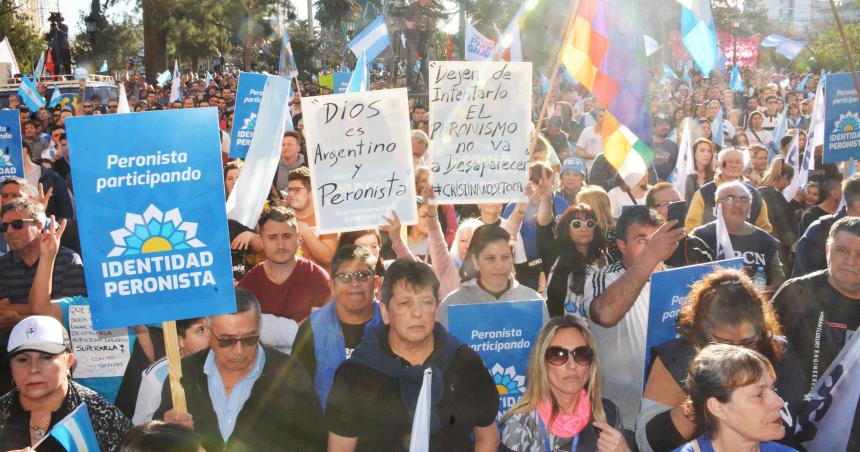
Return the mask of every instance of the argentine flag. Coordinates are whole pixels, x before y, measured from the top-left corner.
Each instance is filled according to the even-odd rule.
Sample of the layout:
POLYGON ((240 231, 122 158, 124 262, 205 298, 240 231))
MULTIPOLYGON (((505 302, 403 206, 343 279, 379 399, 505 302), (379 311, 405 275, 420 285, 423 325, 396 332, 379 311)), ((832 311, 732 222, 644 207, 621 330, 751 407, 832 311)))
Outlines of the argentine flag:
POLYGON ((729 83, 729 88, 734 92, 744 92, 744 85, 743 80, 740 74, 737 66, 734 66, 731 75, 729 83))
POLYGON ((297 66, 294 57, 287 30, 285 29, 282 39, 279 60, 278 75, 283 76, 287 75, 293 78, 297 78, 298 76, 297 66))
POLYGON ((49 108, 53 108, 58 105, 61 101, 62 99, 62 95, 59 89, 55 86, 50 99, 50 103, 48 105, 49 108))
POLYGON ((724 109, 720 108, 714 120, 713 120, 711 128, 712 132, 712 141, 721 148, 724 146, 724 117, 723 110, 724 109))
POLYGON ((380 16, 372 22, 358 35, 348 44, 348 47, 358 58, 363 50, 366 52, 366 59, 373 60, 389 46, 391 42, 385 21, 383 16, 380 16))
POLYGON ((369 76, 366 61, 366 52, 362 50, 357 60, 355 69, 351 76, 345 92, 350 93, 363 92, 367 91, 369 76))
POLYGON ((46 102, 38 92, 36 84, 25 75, 22 74, 22 81, 17 93, 22 99, 26 106, 32 111, 36 111, 45 106, 46 102))
POLYGON ((86 404, 82 403, 66 417, 60 421, 50 430, 49 435, 59 442, 68 452, 99 452, 100 450, 98 442, 93 429, 86 404))
POLYGON ((685 47, 705 78, 709 77, 717 60, 719 50, 714 20, 711 11, 709 0, 676 0, 682 5, 681 18, 681 35, 685 47))

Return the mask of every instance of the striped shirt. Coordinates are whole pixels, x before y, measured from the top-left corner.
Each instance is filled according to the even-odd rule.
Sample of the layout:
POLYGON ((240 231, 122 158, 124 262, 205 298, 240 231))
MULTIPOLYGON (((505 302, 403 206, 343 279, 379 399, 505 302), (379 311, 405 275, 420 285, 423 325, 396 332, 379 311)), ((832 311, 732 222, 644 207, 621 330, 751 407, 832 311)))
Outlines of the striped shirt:
MULTIPOLYGON (((11 304, 24 304, 28 303, 29 292, 38 267, 38 260, 31 266, 27 265, 15 251, 0 255, 0 300, 8 298, 11 304)), ((80 295, 87 296, 81 257, 69 248, 61 247, 56 258, 53 273, 51 298, 55 299, 80 295)))

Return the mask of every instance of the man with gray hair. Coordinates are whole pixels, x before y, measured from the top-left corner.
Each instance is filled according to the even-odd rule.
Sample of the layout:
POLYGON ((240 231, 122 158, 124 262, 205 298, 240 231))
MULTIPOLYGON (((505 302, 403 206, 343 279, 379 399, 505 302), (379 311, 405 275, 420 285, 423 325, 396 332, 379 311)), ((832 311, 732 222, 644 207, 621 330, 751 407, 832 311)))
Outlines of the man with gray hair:
POLYGON ((827 268, 786 281, 775 294, 773 302, 783 326, 783 332, 796 351, 809 388, 813 387, 858 328, 860 324, 860 217, 844 217, 834 223, 830 230, 826 245, 827 268))
POLYGON ((199 434, 207 451, 238 450, 282 450, 321 451, 326 449, 325 430, 321 407, 312 383, 301 364, 284 354, 260 344, 261 308, 255 296, 243 288, 236 288, 237 313, 211 317, 207 319, 210 328, 209 347, 182 360, 182 385, 185 390, 188 413, 181 413, 173 409, 169 379, 162 389, 162 403, 153 418, 188 426, 199 434))
POLYGON ((429 144, 429 137, 424 131, 416 129, 411 131, 411 138, 413 162, 413 167, 425 166, 429 166, 430 163, 429 158, 426 154, 429 144))
MULTIPOLYGON (((745 270, 752 278, 759 268, 763 268, 767 279, 767 286, 769 290, 774 290, 785 281, 785 275, 779 253, 780 242, 764 230, 748 222, 753 196, 745 183, 737 180, 729 182, 725 182, 715 189, 715 203, 718 209, 722 209, 722 214, 734 252, 734 256, 714 256, 718 259, 729 259, 737 257, 743 257, 745 270)), ((717 219, 694 229, 691 236, 701 239, 713 250, 717 250, 717 219)))

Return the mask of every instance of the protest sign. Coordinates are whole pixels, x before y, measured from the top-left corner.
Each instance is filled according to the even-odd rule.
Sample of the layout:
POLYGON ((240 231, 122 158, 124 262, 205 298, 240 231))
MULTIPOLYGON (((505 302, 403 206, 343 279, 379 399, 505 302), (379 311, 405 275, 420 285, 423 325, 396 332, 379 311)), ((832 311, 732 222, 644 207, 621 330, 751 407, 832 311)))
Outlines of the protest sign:
POLYGON ((742 269, 743 265, 743 258, 730 259, 671 269, 653 273, 651 277, 649 305, 649 313, 645 355, 646 359, 646 379, 650 366, 650 352, 652 348, 676 337, 675 323, 676 319, 692 285, 717 267, 742 269))
MULTIPOLYGON (((240 72, 238 81, 232 130, 229 157, 234 158, 245 158, 248 152, 254 132, 264 88, 268 78, 277 76, 263 74, 240 72)), ((292 130, 292 122, 288 121, 287 130, 292 130)), ((281 77, 288 80, 290 77, 281 77)))
POLYGON ((465 38, 465 59, 468 61, 490 61, 493 57, 495 46, 495 42, 487 38, 475 29, 472 25, 467 22, 464 36, 465 38))
POLYGON ((411 140, 406 89, 402 89, 382 90, 311 97, 302 99, 309 165, 311 176, 317 233, 330 233, 375 228, 380 224, 382 215, 389 215, 393 209, 397 211, 403 224, 417 223, 416 195, 412 165, 411 140))
POLYGON ((825 108, 824 112, 825 120, 824 149, 823 164, 846 161, 852 158, 856 160, 860 158, 860 103, 850 73, 839 73, 825 75, 825 108))
POLYGON ((21 135, 20 118, 18 110, 0 110, 0 180, 12 177, 24 177, 23 168, 22 139, 21 135))
POLYGON ((436 195, 433 203, 444 204, 522 202, 527 201, 524 192, 528 177, 529 155, 529 131, 531 104, 531 89, 522 89, 531 86, 531 63, 489 62, 458 62, 430 61, 429 66, 429 97, 431 116, 429 153, 432 159, 432 184, 436 195))
POLYGON ((338 94, 346 92, 347 87, 351 78, 352 72, 348 71, 338 71, 333 74, 333 93, 338 94))
POLYGON ((499 416, 512 407, 525 392, 528 362, 531 349, 543 323, 543 310, 544 302, 540 300, 458 305, 448 307, 448 325, 451 333, 479 354, 487 367, 499 392, 499 416))
POLYGON ((199 108, 113 115, 70 117, 66 122, 75 190, 83 262, 94 328, 98 330, 234 312, 235 308, 227 224, 221 164, 217 108, 199 108))
POLYGON ((75 379, 88 378, 119 377, 123 376, 131 355, 130 350, 131 345, 127 328, 117 328, 98 331, 94 330, 92 326, 90 306, 68 306, 68 319, 70 340, 77 364, 73 375, 75 379))

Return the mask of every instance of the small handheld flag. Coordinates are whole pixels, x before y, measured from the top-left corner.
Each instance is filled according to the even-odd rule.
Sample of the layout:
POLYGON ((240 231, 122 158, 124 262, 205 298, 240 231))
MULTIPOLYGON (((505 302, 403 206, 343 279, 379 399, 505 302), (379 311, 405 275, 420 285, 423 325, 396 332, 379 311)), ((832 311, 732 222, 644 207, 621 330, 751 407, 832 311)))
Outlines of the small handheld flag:
POLYGON ((99 68, 99 72, 104 73, 110 72, 109 71, 107 60, 103 60, 103 63, 100 69, 99 68))
POLYGON ((730 79, 729 84, 730 89, 734 92, 744 92, 744 83, 737 66, 734 66, 731 75, 730 79))
POLYGON ((32 111, 36 111, 45 106, 45 99, 39 94, 35 83, 29 79, 26 75, 22 75, 22 81, 17 93, 22 99, 26 106, 32 111))
POLYGON ((721 148, 724 146, 724 117, 723 110, 724 109, 720 108, 714 120, 713 120, 711 128, 712 132, 712 141, 721 148))
POLYGON ((724 218, 721 204, 717 206, 717 213, 716 236, 717 241, 716 246, 716 259, 719 260, 730 259, 736 256, 731 242, 730 235, 727 229, 724 218))
POLYGON ((178 61, 175 60, 175 63, 172 80, 170 97, 169 98, 169 102, 180 101, 182 100, 181 81, 181 77, 178 66, 178 61))
POLYGON ((66 417, 60 421, 47 433, 56 440, 69 452, 99 452, 100 448, 91 421, 86 403, 82 403, 66 417))
POLYGON ((54 90, 53 90, 49 105, 48 106, 49 108, 53 108, 59 104, 62 99, 62 95, 59 89, 55 86, 54 90))
POLYGON ((42 76, 45 69, 45 62, 46 54, 51 52, 50 50, 41 53, 37 64, 33 74, 35 80, 39 80, 42 76))

